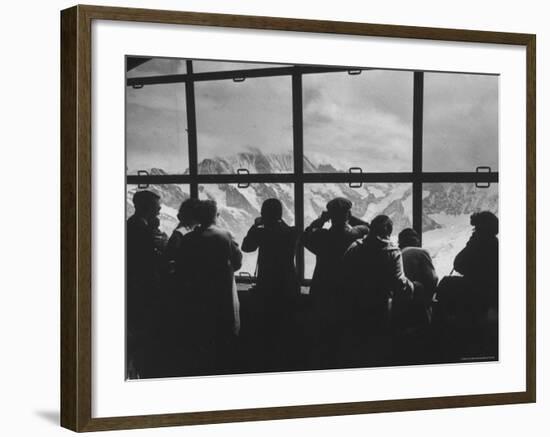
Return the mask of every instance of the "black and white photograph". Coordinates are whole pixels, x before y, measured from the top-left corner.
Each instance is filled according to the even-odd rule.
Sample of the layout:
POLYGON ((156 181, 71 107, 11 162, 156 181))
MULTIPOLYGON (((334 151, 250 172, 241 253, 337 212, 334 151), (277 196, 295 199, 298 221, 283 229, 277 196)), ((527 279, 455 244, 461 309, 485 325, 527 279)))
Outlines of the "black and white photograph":
POLYGON ((252 61, 186 59, 127 55, 125 77, 125 142, 126 214, 126 376, 127 380, 200 376, 488 362, 499 360, 499 75, 474 72, 399 70, 376 66, 347 66, 257 63, 252 61))

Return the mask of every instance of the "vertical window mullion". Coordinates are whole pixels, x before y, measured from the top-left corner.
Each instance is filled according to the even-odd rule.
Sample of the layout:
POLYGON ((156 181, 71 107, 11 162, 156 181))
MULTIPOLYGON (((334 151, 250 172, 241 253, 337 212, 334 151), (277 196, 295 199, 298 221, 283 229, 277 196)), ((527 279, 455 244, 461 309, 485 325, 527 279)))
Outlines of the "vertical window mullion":
POLYGON ((192 61, 188 60, 186 63, 188 80, 186 82, 186 98, 187 120, 188 146, 189 173, 191 177, 190 190, 190 197, 198 199, 198 184, 197 180, 198 166, 197 137, 195 99, 192 61))
MULTIPOLYGON (((302 75, 297 70, 292 76, 293 124, 293 149, 295 182, 294 186, 295 218, 295 228, 300 236, 304 228, 304 192, 303 169, 304 156, 303 155, 303 116, 302 75)), ((299 245, 297 250, 296 261, 297 272, 301 282, 304 280, 304 249, 302 245, 299 245)))
POLYGON ((423 124, 424 72, 414 72, 413 112, 413 146, 412 150, 413 166, 413 186, 412 199, 413 221, 413 226, 422 241, 422 186, 423 130, 423 124))

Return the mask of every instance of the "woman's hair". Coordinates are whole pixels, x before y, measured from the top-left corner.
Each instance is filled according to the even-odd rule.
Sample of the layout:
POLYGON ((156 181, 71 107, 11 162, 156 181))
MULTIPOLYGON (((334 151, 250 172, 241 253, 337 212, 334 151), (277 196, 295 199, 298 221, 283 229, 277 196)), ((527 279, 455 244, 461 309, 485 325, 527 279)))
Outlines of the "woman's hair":
POLYGON ((390 236, 393 230, 393 222, 388 216, 384 215, 378 215, 371 221, 369 233, 375 236, 379 237, 386 238, 390 236))
POLYGON ((181 203, 177 216, 177 217, 180 222, 195 223, 197 222, 197 210, 200 204, 200 200, 192 198, 188 198, 181 203))
POLYGON ((472 214, 470 220, 471 225, 475 227, 476 232, 487 235, 491 236, 495 236, 498 234, 499 222, 498 217, 493 213, 489 211, 483 211, 472 214))
POLYGON ((264 220, 274 222, 282 219, 282 212, 283 211, 282 204, 277 198, 271 198, 264 201, 261 208, 261 215, 264 220))
POLYGON ((212 200, 204 200, 200 202, 196 210, 196 218, 199 224, 204 227, 207 227, 215 223, 218 211, 216 202, 212 200))

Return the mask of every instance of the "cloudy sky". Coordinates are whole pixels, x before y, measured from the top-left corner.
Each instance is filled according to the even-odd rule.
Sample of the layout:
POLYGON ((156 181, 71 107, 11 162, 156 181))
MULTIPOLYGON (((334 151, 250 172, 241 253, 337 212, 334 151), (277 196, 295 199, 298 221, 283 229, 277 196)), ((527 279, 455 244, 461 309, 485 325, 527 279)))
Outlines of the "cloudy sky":
MULTIPOLYGON (((370 70, 354 76, 344 73, 308 74, 303 77, 304 132, 304 153, 312 160, 345 170, 351 166, 359 166, 365 171, 410 171, 412 167, 412 139, 413 73, 404 71, 370 70)), ((292 153, 292 106, 291 77, 284 77, 250 78, 238 83, 228 80, 195 83, 199 159, 230 155, 257 148, 267 153, 292 153)), ((426 73, 424 101, 424 171, 474 171, 476 166, 487 165, 498 170, 498 78, 493 76, 441 73, 426 73)), ((181 173, 187 168, 187 128, 184 84, 150 85, 138 90, 127 87, 127 165, 130 172, 143 168, 160 167, 170 172, 181 173)), ((185 61, 154 58, 129 72, 129 76, 185 73, 185 61)), ((261 67, 266 65, 219 62, 194 61, 194 71, 210 71, 261 67)))

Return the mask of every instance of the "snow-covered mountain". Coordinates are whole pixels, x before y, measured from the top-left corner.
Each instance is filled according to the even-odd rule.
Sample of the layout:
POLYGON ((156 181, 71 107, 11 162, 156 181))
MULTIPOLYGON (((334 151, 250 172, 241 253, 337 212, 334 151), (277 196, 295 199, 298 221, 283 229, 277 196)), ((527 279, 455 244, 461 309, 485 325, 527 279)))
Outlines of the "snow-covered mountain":
MULTIPOLYGON (((494 183, 487 189, 476 189, 474 184, 452 184, 430 183, 423 186, 423 243, 432 255, 438 273, 442 276, 449 272, 455 255, 464 246, 471 232, 469 217, 472 212, 483 210, 498 211, 498 189, 494 183)), ((412 226, 412 185, 408 183, 370 183, 358 188, 350 188, 348 184, 306 184, 304 191, 305 226, 321 214, 329 200, 335 197, 345 197, 353 202, 353 215, 368 221, 378 214, 385 214, 391 217, 394 223, 394 236, 403 229, 412 226)), ((284 219, 290 224, 294 224, 294 189, 292 184, 274 183, 255 183, 246 188, 238 188, 236 184, 211 184, 199 186, 199 198, 216 200, 220 210, 219 225, 230 230, 240 244, 254 220, 259 215, 262 202, 272 196, 281 200, 284 210, 284 219)), ((293 157, 289 154, 263 154, 257 150, 223 158, 203 159, 199 164, 199 174, 235 174, 239 168, 248 169, 250 173, 287 173, 293 171, 293 157)), ((180 204, 189 196, 188 187, 176 185, 156 185, 148 188, 162 197, 161 229, 169 235, 177 224, 176 214, 180 204)), ((304 165, 304 172, 336 172, 334 168, 326 165, 320 166, 306 158, 304 165)), ((245 255, 242 271, 253 273, 255 268, 256 255, 245 255)), ((133 212, 131 197, 136 190, 136 186, 128 186, 127 215, 133 212)), ((306 253, 306 274, 311 274, 314 264, 314 257, 306 253)), ((151 169, 149 174, 165 174, 162 169, 151 169)))

